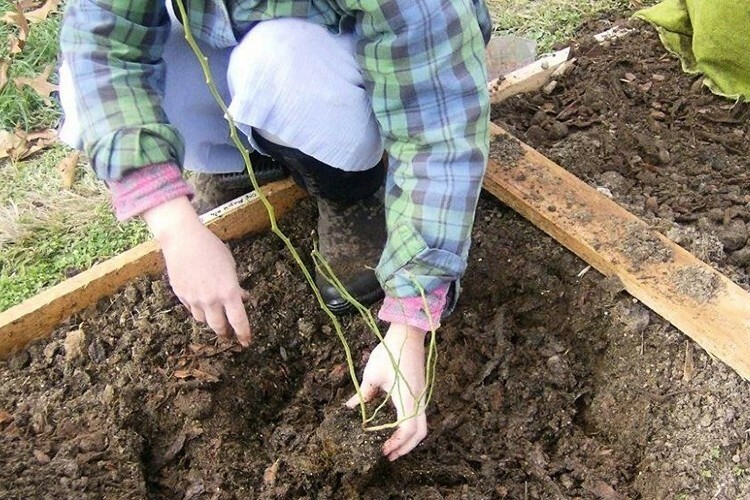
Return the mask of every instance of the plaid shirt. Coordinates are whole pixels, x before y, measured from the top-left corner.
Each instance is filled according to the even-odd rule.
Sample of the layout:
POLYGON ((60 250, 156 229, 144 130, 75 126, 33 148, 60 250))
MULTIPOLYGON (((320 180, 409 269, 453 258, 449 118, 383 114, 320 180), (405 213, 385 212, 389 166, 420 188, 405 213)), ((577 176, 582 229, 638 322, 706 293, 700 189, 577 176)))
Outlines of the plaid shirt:
MULTIPOLYGON (((285 17, 305 18, 337 32, 354 31, 359 40, 356 56, 391 160, 386 183, 386 214, 389 238, 376 272, 389 298, 405 298, 444 289, 446 284, 458 280, 465 270, 475 210, 488 155, 489 104, 483 48, 490 35, 490 19, 483 0, 311 0, 186 0, 189 24, 196 37, 217 48, 233 47, 257 21, 285 17)), ((115 182, 131 170, 155 164, 181 164, 183 149, 182 137, 170 123, 160 105, 165 69, 161 56, 169 31, 169 20, 163 0, 69 0, 61 32, 61 47, 76 82, 78 111, 83 125, 83 145, 99 178, 115 182)))

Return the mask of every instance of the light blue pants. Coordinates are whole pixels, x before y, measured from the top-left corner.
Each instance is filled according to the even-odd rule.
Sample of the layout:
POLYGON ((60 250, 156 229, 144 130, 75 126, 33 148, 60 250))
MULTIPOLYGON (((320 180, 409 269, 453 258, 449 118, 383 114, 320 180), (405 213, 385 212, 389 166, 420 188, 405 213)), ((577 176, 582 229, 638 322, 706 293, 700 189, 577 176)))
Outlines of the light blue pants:
MULTIPOLYGON (((383 155, 383 142, 370 103, 363 86, 361 73, 354 57, 355 45, 354 35, 334 35, 321 26, 299 19, 277 19, 259 23, 233 49, 217 50, 201 44, 201 48, 208 58, 215 83, 238 127, 252 148, 263 152, 253 141, 250 132, 253 128, 268 140, 297 149, 333 167, 348 171, 362 171, 374 166, 383 155)), ((163 107, 170 121, 183 135, 185 142, 185 168, 194 171, 216 173, 238 172, 244 169, 242 158, 229 139, 229 126, 209 91, 196 57, 184 39, 182 27, 172 14, 172 30, 163 55, 167 70, 163 107)), ((59 135, 66 144, 81 149, 80 126, 75 107, 70 72, 64 62, 60 71, 60 97, 66 117, 59 135)))

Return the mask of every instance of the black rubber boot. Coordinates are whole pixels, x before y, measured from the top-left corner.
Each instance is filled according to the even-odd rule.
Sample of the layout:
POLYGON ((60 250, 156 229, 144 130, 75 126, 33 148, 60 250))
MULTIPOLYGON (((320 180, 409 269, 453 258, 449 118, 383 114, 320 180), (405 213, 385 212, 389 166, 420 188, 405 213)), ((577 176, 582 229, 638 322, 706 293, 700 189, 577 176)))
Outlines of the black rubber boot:
MULTIPOLYGON (((386 240, 386 229, 382 195, 382 189, 369 197, 349 205, 324 199, 318 197, 318 232, 320 252, 350 295, 364 306, 368 306, 383 298, 384 293, 374 271, 382 253, 386 240)), ((343 314, 355 309, 341 295, 337 289, 317 270, 316 275, 316 283, 327 306, 336 314, 343 314)))
MULTIPOLYGON (((222 174, 193 173, 189 180, 195 192, 192 203, 198 214, 203 214, 252 191, 253 187, 247 172, 244 170, 239 172, 222 174)), ((277 180, 283 179, 289 175, 285 168, 272 158, 253 151, 250 155, 252 165, 259 185, 264 185, 277 180)))
MULTIPOLYGON (((329 166, 297 150, 272 143, 256 134, 254 137, 260 147, 286 166, 297 183, 317 199, 319 217, 318 222, 319 251, 349 294, 362 305, 368 306, 383 298, 384 294, 374 271, 382 253, 387 238, 382 188, 385 177, 385 164, 382 160, 374 168, 360 172, 346 172, 329 166)), ((337 315, 345 314, 355 310, 328 280, 320 270, 316 270, 316 284, 327 306, 337 315)))

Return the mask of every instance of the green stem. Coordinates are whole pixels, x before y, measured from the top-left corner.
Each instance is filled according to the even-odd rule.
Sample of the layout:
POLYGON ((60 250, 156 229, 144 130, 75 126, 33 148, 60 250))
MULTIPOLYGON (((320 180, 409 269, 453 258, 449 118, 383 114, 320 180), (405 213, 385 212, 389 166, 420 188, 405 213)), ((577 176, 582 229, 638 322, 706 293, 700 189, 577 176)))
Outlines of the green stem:
MULTIPOLYGON (((343 333, 341 324, 322 298, 313 278, 291 241, 278 227, 274 208, 260 188, 252 166, 249 154, 239 136, 237 127, 213 79, 208 62, 208 58, 204 55, 194 38, 189 24, 188 16, 183 0, 175 0, 182 19, 187 20, 183 23, 185 39, 195 54, 203 72, 211 94, 221 109, 229 125, 231 140, 241 154, 253 187, 268 214, 273 234, 280 238, 302 272, 321 308, 329 318, 334 327, 336 334, 344 349, 349 374, 359 398, 359 404, 364 430, 374 430, 396 427, 404 421, 417 415, 420 407, 418 399, 416 413, 393 423, 375 427, 365 426, 372 419, 367 416, 366 407, 358 380, 350 348, 343 333)), ((366 324, 375 334, 380 342, 384 340, 370 311, 352 297, 334 274, 332 269, 319 252, 313 251, 313 258, 318 268, 326 270, 323 274, 337 289, 342 296, 359 311, 366 324)), ((434 358, 430 363, 435 347, 435 330, 433 327, 427 365, 427 375, 434 371, 434 358)), ((403 378, 398 362, 386 345, 385 347, 389 358, 396 372, 397 386, 399 379, 403 378)), ((429 384, 420 395, 420 400, 428 389, 431 396, 434 374, 426 379, 429 384)), ((413 398, 415 396, 407 382, 406 386, 413 398)), ((384 404, 391 395, 392 387, 384 401, 384 404)), ((420 289, 425 304, 424 291, 420 289)))

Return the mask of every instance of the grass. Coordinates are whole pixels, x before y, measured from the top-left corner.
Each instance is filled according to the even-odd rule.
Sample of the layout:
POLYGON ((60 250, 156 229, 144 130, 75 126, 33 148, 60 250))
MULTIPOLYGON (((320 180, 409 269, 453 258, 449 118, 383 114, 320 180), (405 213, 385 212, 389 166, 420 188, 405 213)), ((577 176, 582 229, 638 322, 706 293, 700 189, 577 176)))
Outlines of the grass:
POLYGON ((4 291, 0 298, 0 310, 6 309, 45 288, 90 267, 107 256, 115 255, 135 245, 147 237, 147 229, 141 225, 119 225, 107 208, 98 207, 89 215, 97 223, 84 233, 73 228, 63 228, 55 226, 41 226, 29 237, 5 248, 0 253, 0 290, 4 291))
MULTIPOLYGON (((95 179, 82 160, 73 189, 63 189, 55 166, 68 152, 63 146, 56 146, 38 154, 26 161, 14 163, 0 159, 0 312, 79 271, 144 241, 149 232, 141 222, 118 224, 111 214, 105 187, 95 179)), ((15 26, 0 22, 0 60, 11 60, 8 83, 0 92, 0 128, 8 130, 18 128, 30 130, 55 126, 61 114, 57 104, 49 106, 31 88, 17 89, 11 80, 18 76, 33 77, 42 72, 47 65, 56 63, 60 15, 56 14, 41 23, 32 25, 28 40, 22 53, 14 55, 9 54, 7 39, 18 34, 15 26)), ((628 12, 646 2, 622 0, 488 0, 497 32, 514 34, 537 40, 539 52, 549 51, 554 44, 568 41, 584 21, 603 12, 628 12)), ((0 0, 0 14, 13 8, 11 0, 0 0)))
POLYGON ((586 20, 594 18, 604 13, 619 13, 627 15, 636 9, 656 3, 654 0, 496 0, 487 0, 496 32, 502 34, 512 34, 537 41, 538 53, 550 52, 554 45, 568 41, 574 36, 576 31, 586 20))
MULTIPOLYGON (((39 23, 32 25, 24 50, 20 54, 10 55, 10 44, 4 41, 19 35, 19 28, 5 23, 0 24, 0 60, 12 60, 8 74, 9 82, 0 93, 0 127, 7 130, 17 128, 28 130, 46 127, 54 124, 60 117, 59 107, 46 105, 41 97, 28 87, 19 89, 11 82, 15 77, 34 77, 43 71, 45 67, 56 62, 57 58, 60 15, 54 15, 39 23)), ((13 2, 6 0, 0 0, 0 13, 13 10, 13 2)))
POLYGON ((95 263, 130 248, 148 237, 148 231, 142 223, 118 224, 111 212, 106 194, 102 186, 86 168, 79 168, 78 177, 72 189, 62 189, 56 165, 69 151, 62 146, 56 146, 31 161, 5 164, 0 167, 0 291, 0 312, 45 288, 61 281, 73 273, 89 268, 95 263))
MULTIPOLYGON (((56 166, 70 150, 59 144, 22 162, 0 161, 0 312, 48 287, 60 282, 73 273, 89 268, 95 263, 117 254, 147 239, 148 231, 142 223, 118 224, 111 213, 106 189, 83 164, 79 169, 73 189, 63 189, 56 166)), ((0 22, 0 60, 10 60, 9 81, 0 92, 0 127, 5 130, 20 129, 27 131, 56 126, 60 116, 59 106, 46 104, 43 99, 27 86, 19 90, 12 82, 15 77, 34 77, 57 60, 60 15, 56 14, 41 22, 32 25, 24 50, 19 54, 10 54, 8 39, 18 36, 18 27, 0 22)), ((13 9, 13 4, 8 0, 0 0, 0 14, 13 9)))

